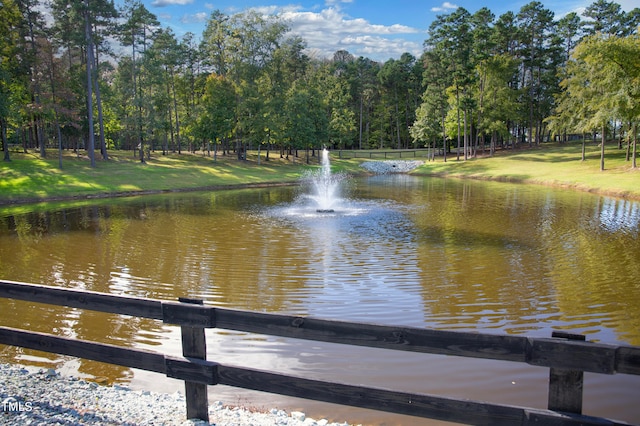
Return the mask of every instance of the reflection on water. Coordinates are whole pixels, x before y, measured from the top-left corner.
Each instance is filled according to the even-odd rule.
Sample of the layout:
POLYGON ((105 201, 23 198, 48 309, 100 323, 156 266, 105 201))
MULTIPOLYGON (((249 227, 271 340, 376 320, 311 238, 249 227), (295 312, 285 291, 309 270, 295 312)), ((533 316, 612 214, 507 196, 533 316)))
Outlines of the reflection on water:
MULTIPOLYGON (((207 304, 262 311, 310 315, 327 318, 435 328, 549 337, 555 328, 586 334, 588 340, 640 345, 640 203, 539 187, 394 176, 358 180, 331 214, 309 210, 294 187, 144 197, 75 208, 68 207, 17 215, 0 215, 0 278, 135 296, 174 300, 178 297, 203 298, 207 304)), ((512 404, 545 407, 548 370, 516 364, 370 350, 217 330, 208 330, 208 359, 312 377, 512 404)), ((0 324, 72 337, 180 354, 179 331, 155 321, 0 299, 0 324)), ((165 391, 181 389, 181 382, 134 370, 0 345, 0 360, 54 366, 74 375, 99 376, 165 391)), ((586 413, 640 422, 637 377, 587 375, 585 409, 586 413)), ((381 424, 409 423, 406 418, 218 387, 211 390, 212 398, 266 408, 276 405, 342 420, 381 424)))

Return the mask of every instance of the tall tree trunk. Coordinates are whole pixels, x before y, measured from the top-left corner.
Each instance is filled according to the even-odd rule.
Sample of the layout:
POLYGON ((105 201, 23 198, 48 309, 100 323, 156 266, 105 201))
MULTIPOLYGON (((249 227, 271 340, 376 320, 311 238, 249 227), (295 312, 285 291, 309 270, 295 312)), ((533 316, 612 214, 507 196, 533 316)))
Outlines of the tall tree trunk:
POLYGON ((103 160, 108 160, 108 156, 106 144, 104 125, 102 105, 101 99, 101 95, 99 83, 99 65, 98 48, 99 47, 95 46, 95 60, 94 79, 97 109, 98 109, 98 116, 100 139, 100 149, 103 160))
POLYGON ((363 125, 363 96, 361 93, 360 100, 360 105, 359 130, 359 149, 362 150, 362 145, 363 125))
POLYGON ((2 119, 0 119, 0 130, 3 147, 3 154, 4 152, 3 158, 4 156, 3 161, 7 162, 11 161, 8 146, 8 142, 6 128, 7 128, 6 121, 2 119))
POLYGON ((467 116, 467 112, 466 107, 463 112, 463 131, 464 153, 464 160, 467 161, 468 159, 468 145, 467 116))
POLYGON ((495 152, 496 144, 497 132, 495 131, 493 131, 491 136, 490 147, 490 156, 493 157, 495 152))
MULTIPOLYGON (((168 111, 167 115, 169 122, 169 131, 171 142, 172 152, 176 153, 176 146, 174 136, 173 125, 173 121, 171 108, 169 108, 168 111)), ((167 95, 171 97, 171 88, 169 83, 167 83, 167 95)), ((163 152, 164 156, 165 152, 163 152)))
POLYGON ((460 130, 461 123, 460 114, 460 110, 459 91, 457 85, 456 87, 456 98, 457 120, 457 161, 461 160, 460 159, 461 135, 461 128, 460 130))
POLYGON ((532 64, 531 69, 531 86, 530 90, 529 111, 529 125, 528 129, 529 147, 531 148, 533 144, 534 131, 534 105, 535 87, 534 83, 535 79, 533 76, 534 69, 532 64))
POLYGON ((628 130, 627 135, 627 145, 625 155, 625 161, 629 161, 630 159, 630 155, 632 140, 633 136, 632 134, 632 130, 633 130, 631 122, 629 122, 627 126, 628 130))
POLYGON ((632 160, 632 168, 634 169, 637 167, 636 162, 637 154, 636 156, 637 150, 637 123, 634 123, 633 128, 633 139, 632 160))
POLYGON ((442 122, 443 138, 443 161, 447 163, 447 140, 445 126, 445 119, 446 117, 444 108, 440 111, 442 112, 441 118, 442 122))
POLYGON ((91 33, 91 28, 89 20, 89 4, 88 0, 84 0, 86 10, 85 11, 85 36, 87 44, 86 51, 87 56, 86 60, 87 82, 87 96, 88 140, 87 148, 90 161, 91 167, 95 167, 95 160, 94 149, 95 143, 94 136, 93 113, 92 78, 93 56, 93 47, 91 33))
POLYGON ((100 150, 103 160, 109 160, 107 151, 105 133, 104 126, 102 105, 99 84, 96 77, 94 80, 96 99, 96 103, 98 111, 99 133, 99 142, 100 150))
MULTIPOLYGON (((30 70, 33 83, 33 99, 37 113, 33 113, 33 118, 34 134, 41 157, 45 159, 46 155, 45 144, 43 135, 43 131, 39 126, 41 125, 40 90, 40 80, 37 75, 36 65, 34 64, 30 70)), ((31 52, 34 58, 37 58, 37 51, 34 30, 34 23, 32 19, 32 11, 28 3, 26 13, 28 20, 29 37, 31 46, 31 52)))
POLYGON ((265 161, 270 161, 271 142, 270 139, 270 132, 269 130, 268 137, 266 147, 265 161))
MULTIPOLYGON (((136 105, 137 113, 137 121, 135 124, 135 130, 137 134, 137 138, 139 153, 140 162, 145 164, 144 154, 144 150, 142 134, 142 112, 141 101, 138 87, 139 85, 137 80, 138 78, 136 71, 136 57, 135 53, 136 47, 135 36, 133 36, 132 43, 132 77, 134 97, 134 104, 136 105)), ((135 145, 134 147, 134 157, 135 155, 135 145)))
MULTIPOLYGON (((172 68, 171 75, 171 84, 173 91, 173 97, 174 109, 176 128, 176 140, 179 147, 180 147, 181 143, 180 134, 180 124, 178 110, 177 97, 175 87, 175 74, 172 68)), ((178 147, 179 153, 181 148, 178 147)))
POLYGON ((395 110, 397 141, 397 149, 401 149, 400 127, 399 122, 400 124, 399 115, 399 102, 398 98, 397 87, 395 89, 395 110))
POLYGON ((606 124, 602 125, 601 146, 601 153, 600 166, 600 170, 603 171, 605 170, 605 151, 606 131, 606 124))
POLYGON ((50 62, 49 71, 49 78, 54 114, 54 124, 57 132, 58 148, 58 163, 59 169, 63 169, 62 156, 62 140, 58 114, 57 103, 56 88, 54 80, 54 62, 53 49, 49 49, 49 58, 50 62))
POLYGON ((16 130, 18 138, 22 141, 23 154, 24 153, 28 153, 28 149, 26 136, 23 127, 18 127, 17 132, 16 130))

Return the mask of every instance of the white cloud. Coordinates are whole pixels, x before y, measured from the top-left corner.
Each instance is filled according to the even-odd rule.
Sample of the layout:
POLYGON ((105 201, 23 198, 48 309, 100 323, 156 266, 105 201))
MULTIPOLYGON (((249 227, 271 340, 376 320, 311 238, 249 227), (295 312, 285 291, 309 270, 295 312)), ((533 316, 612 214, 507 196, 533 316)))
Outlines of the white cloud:
POLYGON ((432 13, 433 12, 446 12, 446 11, 458 9, 458 5, 449 2, 445 2, 440 6, 431 8, 432 13))
POLYGON ((385 61, 391 58, 399 58, 403 53, 408 52, 416 56, 420 55, 421 49, 420 44, 402 39, 396 39, 380 37, 368 35, 363 36, 349 36, 340 40, 338 44, 332 52, 326 52, 332 55, 336 50, 343 49, 349 51, 358 50, 361 55, 380 61, 385 61))
POLYGON ((151 4, 152 6, 157 7, 162 7, 174 5, 185 5, 193 3, 193 0, 154 0, 151 4))
POLYGON ((198 12, 200 13, 191 14, 187 14, 183 15, 180 19, 180 22, 183 24, 202 23, 206 22, 209 17, 209 14, 205 12, 198 12))
POLYGON ((259 6, 251 8, 251 10, 253 10, 261 14, 266 15, 271 15, 276 13, 280 10, 278 6, 273 5, 271 6, 259 6))
POLYGON ((352 0, 325 0, 325 5, 330 7, 331 6, 338 6, 341 4, 346 4, 351 3, 354 1, 352 0))
POLYGON ((299 35, 307 42, 308 50, 324 57, 332 57, 337 50, 346 50, 357 56, 365 56, 375 60, 384 61, 391 57, 398 57, 405 52, 409 52, 417 56, 421 53, 421 44, 402 39, 402 35, 421 33, 418 29, 399 24, 387 25, 374 24, 362 18, 350 18, 335 7, 329 7, 317 12, 301 11, 293 9, 285 10, 280 10, 280 16, 287 21, 293 34, 299 35))
MULTIPOLYGON (((558 1, 550 3, 548 7, 555 12, 555 19, 560 19, 572 12, 576 12, 582 20, 588 20, 583 14, 587 8, 589 6, 595 2, 592 0, 573 0, 569 1, 558 1)), ((637 0, 618 0, 614 2, 619 4, 623 12, 628 12, 637 7, 638 7, 637 0)))

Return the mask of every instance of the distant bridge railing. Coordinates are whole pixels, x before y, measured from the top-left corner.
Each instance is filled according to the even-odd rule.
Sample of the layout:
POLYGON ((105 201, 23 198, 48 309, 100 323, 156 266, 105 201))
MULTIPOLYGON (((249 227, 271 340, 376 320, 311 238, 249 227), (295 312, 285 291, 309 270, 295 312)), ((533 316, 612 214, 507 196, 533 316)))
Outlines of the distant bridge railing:
POLYGON ((551 338, 542 338, 447 331, 325 320, 315 318, 243 311, 207 306, 200 300, 181 299, 177 302, 133 297, 0 280, 0 297, 154 319, 181 326, 183 357, 176 357, 150 351, 68 338, 7 327, 0 327, 0 343, 108 363, 160 373, 185 382, 187 417, 208 420, 208 403, 207 386, 219 384, 327 402, 426 418, 477 425, 578 425, 622 425, 628 423, 582 415, 583 372, 640 375, 640 347, 585 342, 583 336, 557 333, 551 338), (205 328, 218 328, 293 338, 394 350, 519 362, 550 369, 548 410, 496 404, 323 381, 222 364, 206 360, 205 328))
POLYGON ((405 159, 423 157, 425 158, 433 151, 425 148, 423 149, 396 149, 390 150, 386 149, 384 150, 380 149, 368 150, 333 150, 332 155, 342 159, 358 158, 379 159, 405 159))

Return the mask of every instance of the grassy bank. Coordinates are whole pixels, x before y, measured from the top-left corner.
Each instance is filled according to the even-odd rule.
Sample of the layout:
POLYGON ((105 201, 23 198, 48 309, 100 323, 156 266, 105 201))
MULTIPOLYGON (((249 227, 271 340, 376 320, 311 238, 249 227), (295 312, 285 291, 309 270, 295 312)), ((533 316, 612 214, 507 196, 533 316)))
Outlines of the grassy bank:
POLYGON ((163 155, 156 153, 143 165, 129 152, 110 152, 110 161, 97 161, 96 168, 91 168, 88 158, 65 151, 62 170, 58 168, 57 152, 51 151, 44 160, 36 153, 11 153, 11 163, 0 162, 0 204, 10 204, 51 200, 134 194, 138 193, 170 191, 277 183, 296 182, 309 168, 318 167, 318 157, 312 157, 309 166, 302 157, 281 160, 278 153, 271 153, 270 161, 266 161, 264 151, 258 161, 257 153, 251 153, 246 161, 238 161, 235 156, 220 156, 216 159, 200 154, 175 154, 163 155))
POLYGON ((501 151, 493 157, 477 158, 466 161, 456 161, 456 156, 450 156, 445 164, 440 157, 434 162, 429 162, 414 171, 414 174, 496 180, 556 186, 640 200, 640 169, 631 169, 631 162, 625 161, 625 149, 620 150, 615 143, 606 146, 605 163, 605 170, 600 172, 600 147, 592 143, 587 146, 585 161, 581 161, 581 143, 570 144, 546 144, 538 148, 501 151))
MULTIPOLYGON (((271 161, 265 161, 265 153, 262 152, 259 162, 256 152, 250 152, 247 161, 239 161, 233 156, 218 156, 217 160, 201 154, 171 154, 164 156, 157 152, 143 165, 129 152, 110 152, 110 161, 97 161, 96 168, 91 168, 87 158, 70 152, 65 153, 62 171, 58 167, 57 152, 51 151, 45 160, 36 153, 28 154, 13 152, 11 163, 0 162, 0 205, 55 200, 67 200, 158 192, 297 182, 309 169, 318 167, 319 157, 312 157, 307 165, 302 151, 299 158, 281 159, 278 153, 271 153, 271 161)), ((498 180, 559 186, 636 199, 640 199, 640 169, 632 170, 624 158, 624 150, 619 150, 615 144, 607 146, 605 172, 599 170, 599 147, 589 144, 586 161, 580 161, 581 144, 547 145, 541 148, 504 151, 491 158, 480 158, 457 162, 452 155, 446 163, 439 158, 416 169, 414 174, 498 180)), ((333 170, 356 174, 364 172, 359 166, 363 159, 338 159, 335 154, 332 159, 333 170)))

